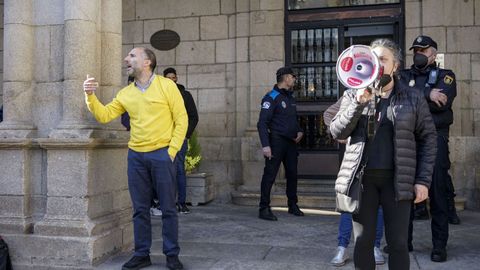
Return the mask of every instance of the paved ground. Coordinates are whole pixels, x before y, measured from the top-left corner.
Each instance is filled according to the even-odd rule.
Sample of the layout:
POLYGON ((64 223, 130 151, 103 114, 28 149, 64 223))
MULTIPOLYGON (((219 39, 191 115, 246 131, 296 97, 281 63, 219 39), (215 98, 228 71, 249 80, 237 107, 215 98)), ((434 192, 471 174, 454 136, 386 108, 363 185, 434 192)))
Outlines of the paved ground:
MULTIPOLYGON (((273 209, 280 221, 275 222, 265 221, 257 218, 257 208, 243 206, 211 204, 192 208, 192 213, 179 216, 180 230, 180 243, 181 251, 180 258, 186 269, 195 270, 267 270, 301 270, 341 269, 328 264, 334 254, 337 242, 337 226, 339 218, 337 213, 326 211, 306 210, 306 217, 296 217, 286 213, 286 209, 278 208, 273 209)), ((444 263, 435 263, 430 261, 431 238, 429 221, 415 221, 414 226, 414 252, 410 253, 411 269, 459 270, 464 269, 480 269, 480 262, 477 257, 480 253, 480 212, 463 211, 458 213, 463 224, 450 226, 450 239, 448 249, 448 260, 444 263)), ((154 241, 151 254, 154 265, 144 269, 165 269, 165 258, 162 253, 161 226, 161 219, 154 218, 154 241)), ((97 270, 121 269, 121 265, 129 259, 131 252, 114 257, 96 268, 97 270)), ((354 269, 351 259, 342 269, 354 269)), ((348 249, 351 256, 353 252, 353 244, 348 249)), ((386 264, 376 269, 388 269, 386 264)))

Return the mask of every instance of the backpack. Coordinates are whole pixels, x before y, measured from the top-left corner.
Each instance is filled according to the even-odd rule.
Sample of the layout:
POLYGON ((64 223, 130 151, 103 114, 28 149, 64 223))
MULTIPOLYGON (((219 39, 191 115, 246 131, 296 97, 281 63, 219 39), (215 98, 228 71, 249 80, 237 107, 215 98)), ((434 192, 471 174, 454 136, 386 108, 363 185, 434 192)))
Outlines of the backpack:
POLYGON ((12 270, 12 267, 10 258, 9 253, 8 246, 4 240, 3 240, 0 235, 0 270, 12 270))

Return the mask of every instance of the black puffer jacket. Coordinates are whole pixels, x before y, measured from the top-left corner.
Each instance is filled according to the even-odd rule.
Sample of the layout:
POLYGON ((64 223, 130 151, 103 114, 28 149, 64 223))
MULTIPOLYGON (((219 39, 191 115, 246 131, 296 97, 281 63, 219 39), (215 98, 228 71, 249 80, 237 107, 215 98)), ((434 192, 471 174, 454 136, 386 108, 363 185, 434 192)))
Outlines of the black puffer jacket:
MULTIPOLYGON (((396 195, 396 200, 410 200, 414 199, 413 184, 420 184, 430 187, 436 152, 436 130, 426 101, 419 91, 408 86, 398 80, 395 80, 395 90, 391 99, 391 104, 393 108, 394 140, 394 152, 395 174, 394 179, 396 195)), ((356 91, 352 89, 345 91, 339 112, 334 118, 330 126, 331 133, 335 139, 348 139, 344 156, 335 185, 336 192, 347 194, 353 178, 356 173, 361 162, 367 138, 368 108, 366 104, 359 104, 356 100, 356 91)))

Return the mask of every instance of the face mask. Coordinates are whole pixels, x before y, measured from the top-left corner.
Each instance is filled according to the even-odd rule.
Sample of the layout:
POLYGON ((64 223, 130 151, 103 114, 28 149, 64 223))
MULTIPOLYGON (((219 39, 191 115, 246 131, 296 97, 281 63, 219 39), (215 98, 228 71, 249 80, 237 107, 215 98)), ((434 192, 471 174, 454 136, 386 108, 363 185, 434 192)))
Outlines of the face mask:
POLYGON ((392 81, 392 79, 391 75, 385 74, 383 75, 382 75, 378 81, 377 86, 378 88, 382 88, 387 85, 392 81))
POLYGON ((424 55, 419 53, 415 53, 414 56, 413 60, 414 64, 414 67, 420 70, 422 70, 426 68, 428 64, 428 57, 424 55))
POLYGON ((379 75, 380 73, 380 77, 377 79, 376 84, 376 88, 378 89, 382 88, 390 83, 392 80, 393 68, 390 74, 383 74, 384 70, 383 66, 382 65, 379 75))

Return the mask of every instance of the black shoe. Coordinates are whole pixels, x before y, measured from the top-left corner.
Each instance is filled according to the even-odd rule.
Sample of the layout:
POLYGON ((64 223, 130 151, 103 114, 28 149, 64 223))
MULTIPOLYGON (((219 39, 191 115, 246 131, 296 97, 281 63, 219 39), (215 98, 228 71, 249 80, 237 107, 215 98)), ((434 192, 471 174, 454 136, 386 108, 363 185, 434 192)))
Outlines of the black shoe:
POLYGON ((435 248, 432 250, 431 256, 431 260, 434 262, 445 262, 447 258, 446 248, 438 248, 440 249, 435 248))
POLYGON ((456 212, 456 209, 454 208, 448 210, 448 220, 449 224, 458 225, 461 223, 461 222, 456 212))
POLYGON ((178 204, 178 212, 183 214, 187 214, 190 213, 190 210, 185 203, 181 204, 178 204))
MULTIPOLYGON (((410 242, 408 245, 408 251, 411 252, 413 251, 413 246, 410 242)), ((383 250, 384 252, 388 254, 389 252, 389 247, 388 245, 384 247, 383 250)))
POLYGON ((183 265, 180 261, 178 257, 179 256, 167 256, 166 259, 166 267, 171 270, 179 270, 183 269, 183 265))
POLYGON ((453 216, 449 216, 448 219, 449 224, 455 225, 459 225, 461 222, 458 216, 456 214, 453 216))
POLYGON ((126 263, 122 266, 122 270, 137 270, 146 267, 150 266, 151 264, 150 256, 146 255, 148 256, 134 256, 126 263))
POLYGON ((267 207, 259 210, 259 218, 261 219, 273 221, 277 221, 277 217, 274 215, 269 207, 267 207))
POLYGON ((304 216, 304 214, 299 208, 297 204, 293 204, 288 207, 288 213, 292 214, 296 216, 304 216))
POLYGON ((429 219, 429 215, 427 210, 425 209, 427 208, 423 208, 416 210, 415 208, 414 213, 414 220, 427 220, 429 219))

